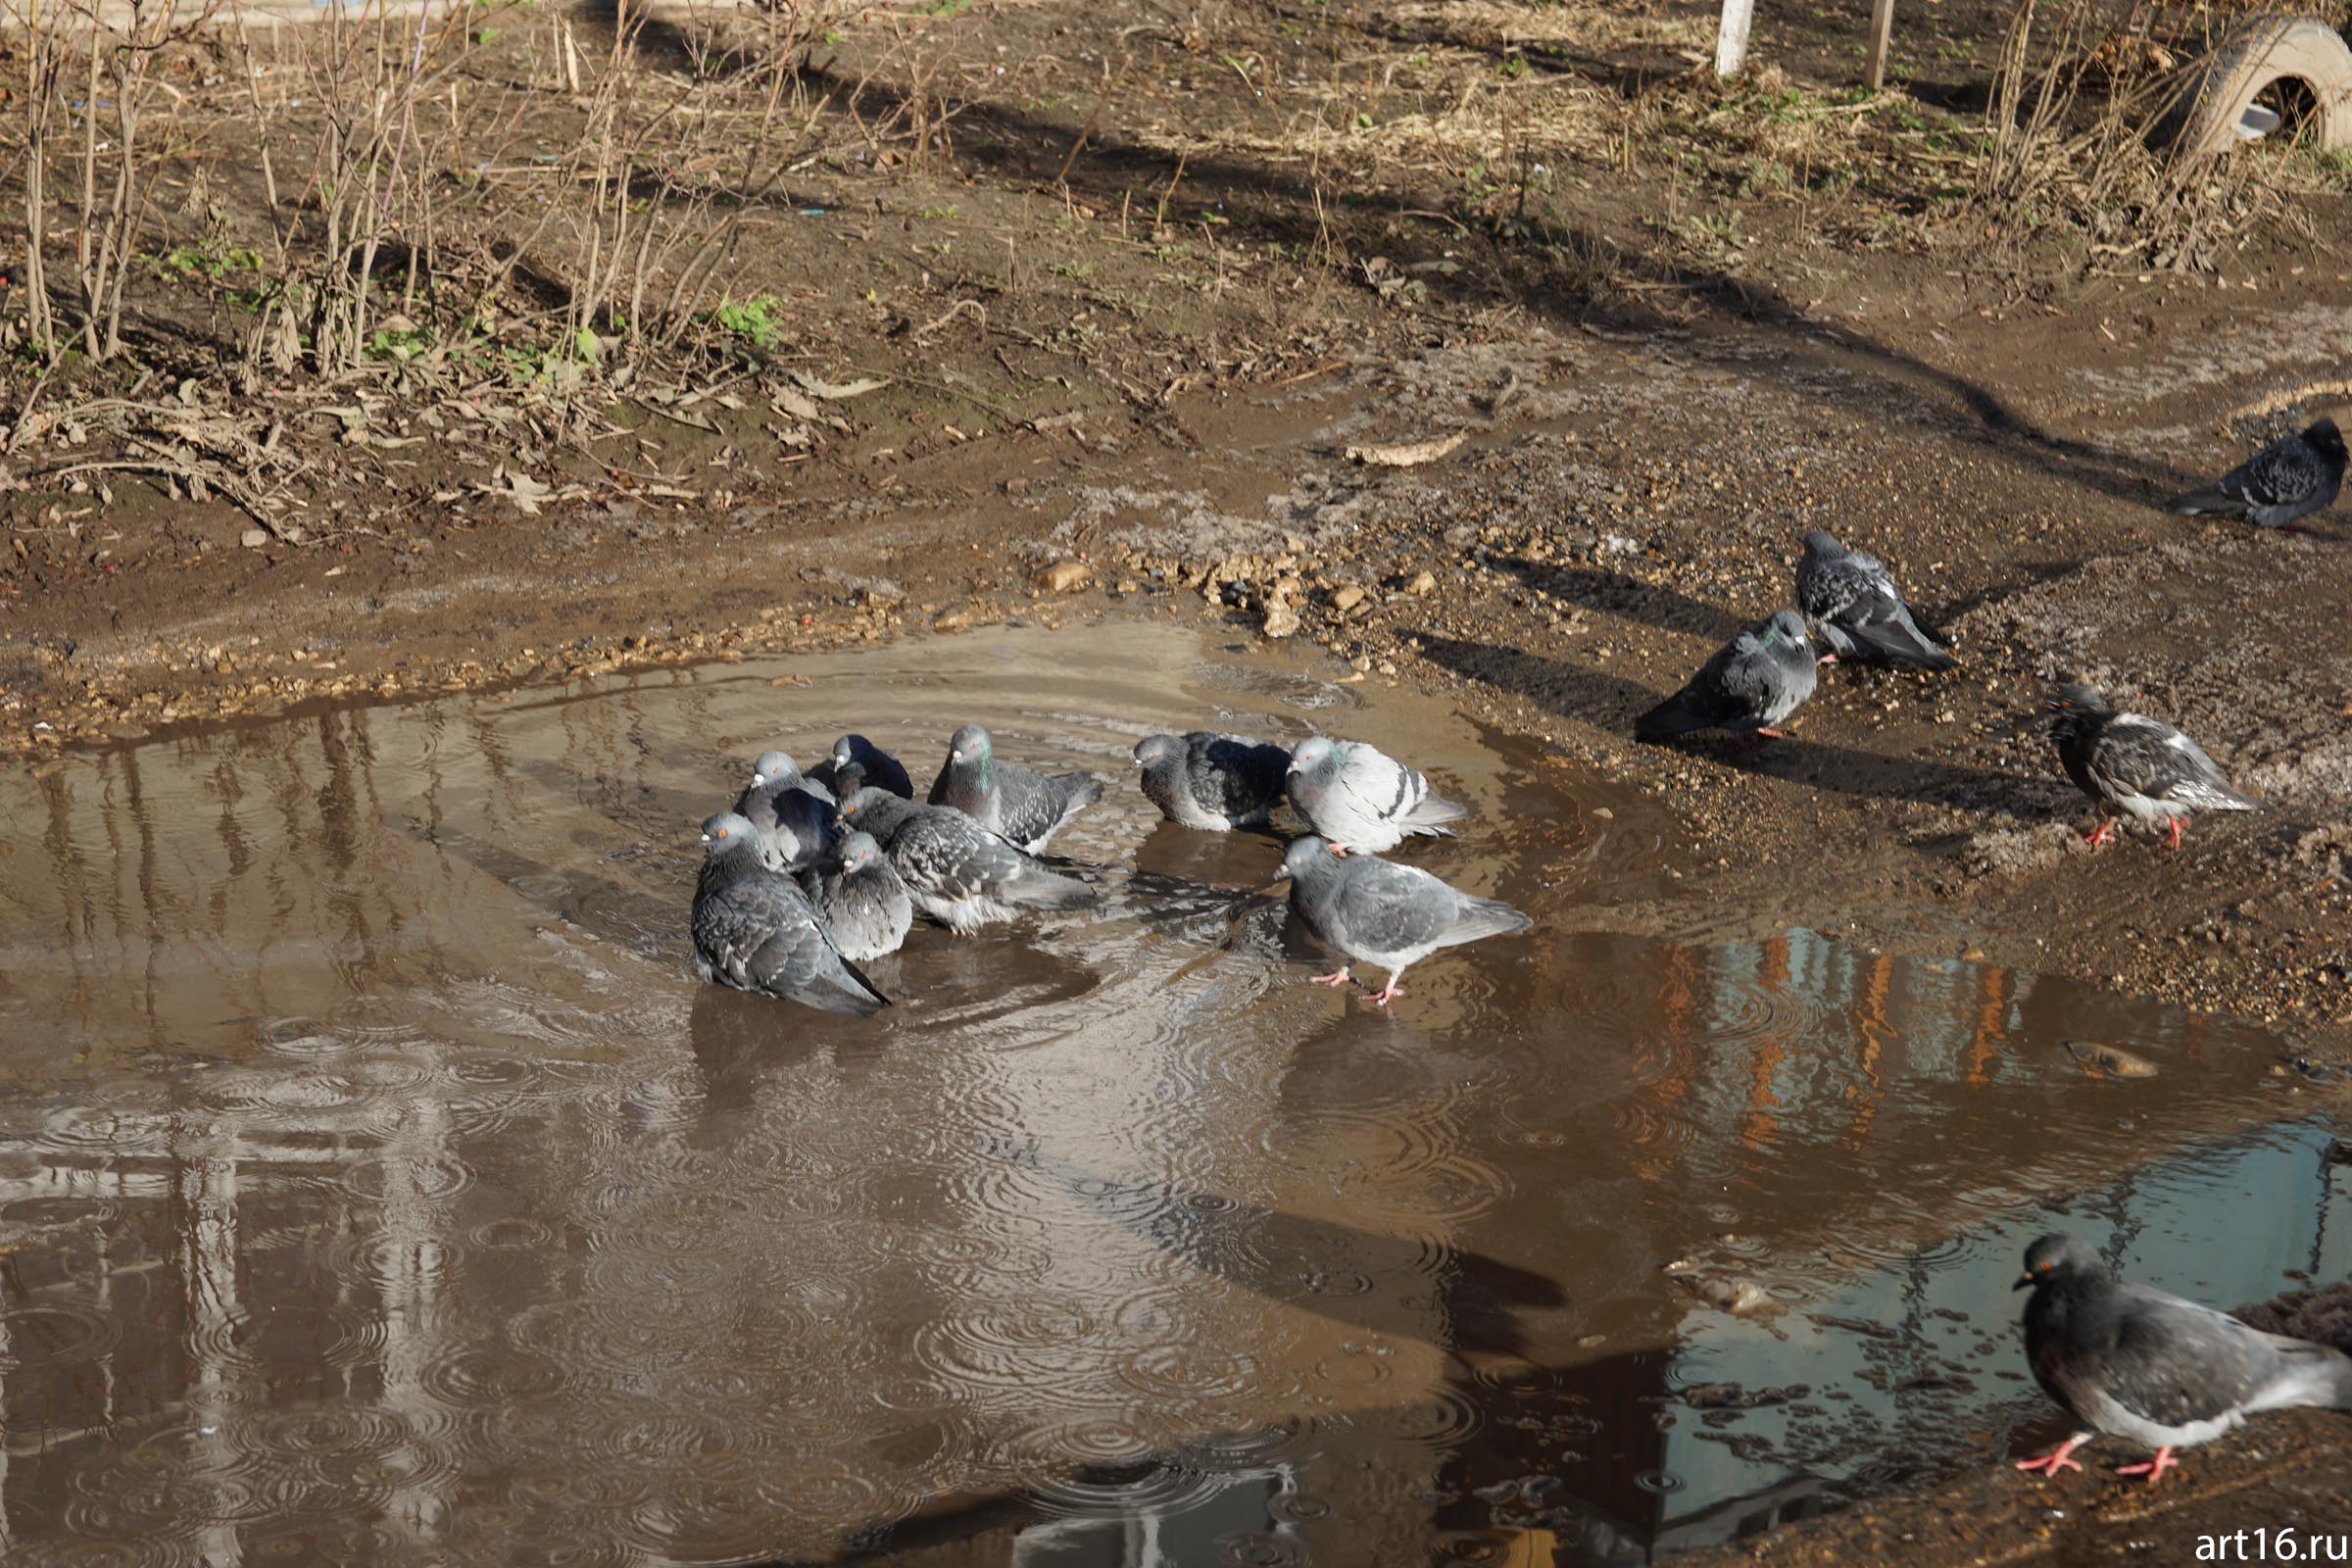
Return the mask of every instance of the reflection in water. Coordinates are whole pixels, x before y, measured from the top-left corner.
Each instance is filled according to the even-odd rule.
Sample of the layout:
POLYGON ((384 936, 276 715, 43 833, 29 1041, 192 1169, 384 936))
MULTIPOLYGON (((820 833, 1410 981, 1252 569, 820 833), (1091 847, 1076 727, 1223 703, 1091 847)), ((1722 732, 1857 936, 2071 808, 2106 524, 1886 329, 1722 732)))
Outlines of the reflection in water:
POLYGON ((654 1563, 894 1557, 997 1564, 1633 1560, 1990 1455, 2044 1415, 2013 1346, 2013 1259, 2055 1205, 2117 1243, 2136 1275, 2224 1301, 2272 1291, 2289 1269, 2346 1271, 2315 1135, 2270 1086, 2271 1042, 2251 1032, 1976 964, 1889 960, 1802 933, 1697 947, 1567 932, 1569 912, 1644 886, 1642 810, 1404 697, 1350 710, 1350 689, 1221 662, 1163 628, 1059 633, 1004 632, 791 668, 680 672, 577 694, 343 713, 56 762, 0 787, 0 1555, 12 1563, 654 1563), (695 985, 682 934, 698 820, 767 744, 810 751, 857 727, 926 772, 949 729, 981 720, 1008 756, 1119 779, 1054 850, 1106 870, 1103 910, 964 942, 923 929, 874 976, 902 1004, 862 1022, 695 985), (1326 722, 1423 762, 1480 817, 1415 862, 1538 913, 1530 939, 1440 956, 1395 1018, 1311 987, 1271 880, 1270 841, 1165 829, 1129 782, 1128 750, 1143 725, 1298 735, 1326 722), (2059 1048, 2064 1037, 2117 1040, 2160 1065, 2153 1080, 2091 1080, 2059 1048), (1752 1285, 1774 1310, 1735 1317, 1706 1303, 1752 1285), (2231 1227, 2250 1195, 2279 1222, 2231 1227))

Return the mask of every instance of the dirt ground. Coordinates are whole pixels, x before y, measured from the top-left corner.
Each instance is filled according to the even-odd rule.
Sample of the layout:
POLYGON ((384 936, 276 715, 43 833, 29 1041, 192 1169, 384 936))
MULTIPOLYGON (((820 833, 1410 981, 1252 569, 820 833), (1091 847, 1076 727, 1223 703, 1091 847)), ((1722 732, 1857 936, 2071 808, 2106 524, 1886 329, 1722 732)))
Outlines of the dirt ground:
MULTIPOLYGON (((2151 242, 2085 221, 2028 236, 1955 193, 1951 136, 1982 106, 2002 10, 1945 4, 1898 32, 1895 93, 1850 95, 1849 28, 1804 6, 1762 8, 1763 87, 1724 89, 1690 71, 1709 39, 1705 7, 1004 5, 892 11, 890 63, 931 74, 894 87, 860 32, 809 69, 933 96, 942 122, 916 142, 830 125, 731 277, 758 329, 716 324, 669 375, 597 381, 589 395, 394 357, 357 376, 238 388, 227 358, 34 385, 17 365, 0 481, 0 724, 26 759, 252 716, 1029 621, 1154 614, 1318 642, 1371 682, 1411 682, 1552 747, 1563 772, 1652 796, 1672 899, 1590 890, 1593 926, 1659 933, 1813 924, 1858 944, 2049 970, 2280 1027, 2300 1054, 2275 1068, 2299 1091, 2331 1098, 2352 1068, 2352 663, 2339 645, 2352 521, 2290 537, 2163 514, 2160 504, 2352 392, 2352 205, 2321 179, 2270 203, 2227 193, 2151 242), (1818 526, 1884 557, 1964 663, 1941 678, 1835 667, 1781 742, 1744 757, 1717 739, 1640 747, 1629 726, 1733 632, 1787 603, 1799 537, 1818 526), (2036 715, 2042 685, 2063 675, 2182 724, 2269 810, 2195 823, 2179 852, 2142 833, 2096 850, 2036 715), (1461 437, 1416 466, 1359 463, 1349 450, 1461 437)), ((2005 1473, 1766 1542, 1759 1558, 1929 1561, 2123 1553, 2146 1504, 2118 1492, 2063 1523, 2005 1473)), ((2284 1419, 2165 1498, 2178 1524, 2314 1502, 2259 1490, 2342 1481, 2340 1428, 2284 1419), (2261 1456, 2300 1445, 2319 1467, 2265 1469, 2261 1456)), ((155 287, 185 337, 233 311, 235 272, 181 268, 155 287)), ((243 81, 226 47, 186 51, 187 124, 243 81)))

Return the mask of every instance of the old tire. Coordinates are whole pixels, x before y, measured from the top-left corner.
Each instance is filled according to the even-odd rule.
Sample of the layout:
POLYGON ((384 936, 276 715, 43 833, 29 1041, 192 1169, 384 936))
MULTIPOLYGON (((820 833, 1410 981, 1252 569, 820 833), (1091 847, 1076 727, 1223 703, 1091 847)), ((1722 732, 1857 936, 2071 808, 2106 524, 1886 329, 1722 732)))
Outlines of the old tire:
POLYGON ((2332 26, 2313 18, 2268 18, 2235 31, 2192 71, 2180 111, 2166 117, 2163 139, 2187 158, 2226 153, 2243 145, 2234 128, 2245 109, 2276 82, 2284 79, 2300 82, 2309 92, 2310 116, 2304 126, 2326 150, 2352 145, 2352 49, 2332 26))

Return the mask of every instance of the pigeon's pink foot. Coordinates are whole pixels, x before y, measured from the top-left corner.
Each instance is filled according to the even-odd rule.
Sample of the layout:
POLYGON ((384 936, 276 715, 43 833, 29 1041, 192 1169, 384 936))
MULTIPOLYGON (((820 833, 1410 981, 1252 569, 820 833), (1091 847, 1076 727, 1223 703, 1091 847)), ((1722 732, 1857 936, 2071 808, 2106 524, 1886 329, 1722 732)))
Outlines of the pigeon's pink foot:
POLYGON ((2171 847, 2176 850, 2180 849, 2181 843, 2184 824, 2182 819, 2176 817, 2170 819, 2170 835, 2171 847))
POLYGON ((1335 858, 1345 858, 1349 852, 1348 846, 1341 842, 1326 840, 1328 852, 1335 858))
POLYGON ((1761 738, 1780 739, 1786 738, 1783 731, 1769 726, 1760 726, 1752 732, 1754 736, 1761 738))
POLYGON ((2017 1461, 2016 1466, 2022 1471, 2055 1477, 2062 1469, 2082 1470, 2082 1464, 2071 1457, 2074 1450, 2090 1440, 2088 1434, 2078 1434, 2071 1437, 2055 1448, 2042 1455, 2017 1461))
POLYGON ((2115 1472, 2120 1476, 2145 1476, 2149 1485, 2156 1484, 2167 1470, 2178 1467, 2178 1462, 2173 1456, 2174 1451, 2171 1446, 2160 1447, 2152 1460, 2130 1465, 2119 1466, 2115 1472))
POLYGON ((2085 835, 2084 843, 2094 846, 2104 845, 2114 838, 2114 820, 2104 821, 2093 833, 2085 835))
POLYGON ((1312 977, 1311 983, 1329 986, 1336 988, 1351 984, 1351 975, 1348 969, 1344 968, 1332 974, 1319 975, 1312 977))
POLYGON ((1385 1008, 1394 998, 1402 994, 1393 975, 1382 990, 1370 999, 1376 1005, 1385 1008))
POLYGON ((1833 653, 1820 656, 1817 660, 1817 667, 1835 664, 1838 662, 1838 656, 1833 653))

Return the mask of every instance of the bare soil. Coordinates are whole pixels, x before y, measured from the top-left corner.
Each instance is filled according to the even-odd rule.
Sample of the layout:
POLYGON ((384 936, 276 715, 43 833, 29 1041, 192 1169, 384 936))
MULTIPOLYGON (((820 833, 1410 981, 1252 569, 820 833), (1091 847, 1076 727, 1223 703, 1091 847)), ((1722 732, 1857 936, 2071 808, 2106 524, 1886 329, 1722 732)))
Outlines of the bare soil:
MULTIPOLYGON (((1672 896, 1592 887, 1593 926, 1664 933, 1809 923, 1866 945, 2050 970, 2281 1027, 2301 1054, 2278 1072, 2332 1097, 2352 1045, 2352 666, 2341 647, 2348 522, 2289 537, 2163 514, 2161 503, 2333 405, 2352 339, 2351 211, 2323 181, 2280 206, 2228 196, 2161 243, 2078 228, 2028 235, 1961 200, 1955 137, 1982 100, 2005 10, 1945 5, 1899 28, 1898 93, 1844 98, 1846 23, 1767 4, 1756 33, 1777 110, 1691 73, 1708 37, 1704 8, 1228 5, 1203 18, 1145 5, 985 5, 892 13, 894 48, 931 74, 892 87, 862 33, 813 63, 873 118, 886 91, 932 93, 937 125, 917 143, 832 122, 728 273, 736 300, 762 302, 764 343, 711 320, 664 368, 575 387, 397 357, 343 382, 238 379, 186 344, 234 326, 236 275, 158 275, 145 358, 13 388, 0 567, 0 722, 25 756, 327 704, 559 682, 614 670, 1109 613, 1205 617, 1248 639, 1296 628, 1372 681, 1412 682, 1554 749, 1563 772, 1650 795, 1672 896), (1884 557, 1965 662, 1944 678, 1835 667, 1777 746, 1635 746, 1629 724, 1735 631, 1787 603, 1798 538, 1818 526, 1884 557), (2271 808, 2095 850, 2034 712, 2042 684, 2063 675, 2180 723, 2271 808), (1364 466, 1348 449, 1463 436, 1421 466, 1364 466), (231 483, 238 473, 275 498, 265 528, 231 483), (125 463, 170 444, 184 466, 125 463)), ((1979 1476, 1911 1509, 1864 1509, 1758 1554, 1930 1562, 1934 1518, 2059 1550, 2055 1525, 2008 1476, 1979 1476)), ((236 51, 189 46, 180 122, 193 147, 233 124, 236 51)), ((2260 1442, 2328 1451, 2341 1431, 2321 1418, 2266 1424, 2260 1442)))

